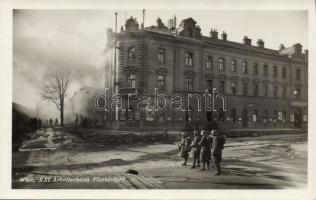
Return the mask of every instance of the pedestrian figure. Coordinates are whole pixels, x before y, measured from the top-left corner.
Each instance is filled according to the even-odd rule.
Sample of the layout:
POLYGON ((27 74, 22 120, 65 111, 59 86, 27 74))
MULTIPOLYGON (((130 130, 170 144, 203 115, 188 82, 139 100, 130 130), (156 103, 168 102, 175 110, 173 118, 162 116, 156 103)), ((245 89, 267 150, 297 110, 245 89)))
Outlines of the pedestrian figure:
POLYGON ((86 128, 87 123, 87 119, 88 118, 84 117, 83 122, 84 128, 86 128))
POLYGON ((53 121, 51 117, 49 121, 50 123, 50 127, 52 127, 52 126, 53 121))
POLYGON ((201 139, 201 137, 198 131, 196 130, 192 133, 194 133, 194 137, 193 142, 191 145, 193 160, 193 164, 191 168, 195 168, 197 162, 197 167, 200 167, 200 152, 201 148, 199 144, 199 143, 201 139))
POLYGON ((41 128, 41 126, 42 122, 40 118, 38 120, 38 127, 41 128))
POLYGON ((78 124, 78 116, 76 114, 75 122, 75 126, 79 125, 78 124))
POLYGON ((222 160, 222 151, 226 142, 226 136, 216 130, 214 130, 212 131, 213 137, 212 148, 212 152, 213 160, 216 171, 214 174, 216 175, 220 175, 221 172, 220 163, 222 160))
POLYGON ((208 171, 209 169, 211 155, 211 138, 210 138, 205 130, 201 130, 202 138, 199 144, 201 147, 200 158, 202 162, 203 165, 201 170, 204 171, 205 169, 205 164, 207 164, 208 171))
POLYGON ((55 122, 55 126, 58 126, 58 119, 56 117, 55 122))
POLYGON ((182 133, 182 137, 181 142, 178 146, 181 151, 181 158, 185 159, 184 160, 184 163, 181 165, 187 165, 187 161, 189 157, 190 147, 190 142, 191 144, 190 137, 185 137, 185 135, 186 134, 182 133))

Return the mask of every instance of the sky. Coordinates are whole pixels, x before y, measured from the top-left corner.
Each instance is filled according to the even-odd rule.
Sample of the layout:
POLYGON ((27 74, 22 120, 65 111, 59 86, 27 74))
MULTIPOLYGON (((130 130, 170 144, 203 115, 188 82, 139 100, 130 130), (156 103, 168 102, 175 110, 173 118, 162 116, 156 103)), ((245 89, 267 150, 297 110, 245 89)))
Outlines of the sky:
MULTIPOLYGON (((40 113, 50 113, 50 117, 58 117, 57 108, 52 103, 42 100, 40 95, 42 84, 54 70, 61 68, 71 69, 71 84, 69 90, 69 96, 82 87, 104 87, 104 74, 105 58, 103 53, 106 43, 106 28, 114 28, 115 23, 114 12, 118 11, 118 31, 125 24, 125 20, 131 16, 136 17, 140 25, 142 21, 142 10, 15 10, 13 17, 13 101, 34 109, 39 106, 40 113)), ((276 10, 262 11, 248 11, 210 10, 193 11, 185 10, 146 10, 145 19, 145 27, 155 25, 159 16, 167 26, 167 20, 176 16, 178 26, 184 18, 192 17, 202 29, 202 35, 209 36, 210 28, 215 28, 220 32, 225 31, 228 35, 228 40, 240 42, 245 35, 252 39, 252 43, 256 44, 257 39, 263 39, 266 48, 277 49, 281 43, 286 46, 290 46, 296 43, 301 43, 304 49, 308 49, 307 34, 308 30, 307 11, 280 11, 276 10)))

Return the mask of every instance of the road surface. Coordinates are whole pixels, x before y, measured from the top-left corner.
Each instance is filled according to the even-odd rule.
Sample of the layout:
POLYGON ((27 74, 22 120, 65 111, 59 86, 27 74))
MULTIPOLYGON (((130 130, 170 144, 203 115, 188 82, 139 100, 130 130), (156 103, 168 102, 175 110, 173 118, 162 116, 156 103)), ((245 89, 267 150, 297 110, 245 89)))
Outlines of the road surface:
POLYGON ((191 157, 188 166, 182 166, 179 152, 175 143, 168 144, 158 143, 148 144, 138 143, 132 146, 126 146, 122 145, 114 147, 86 141, 66 131, 47 128, 36 132, 39 136, 30 141, 24 143, 21 151, 13 153, 13 173, 12 188, 93 188, 116 189, 231 189, 269 189, 292 188, 307 188, 307 134, 284 134, 254 137, 228 138, 223 154, 222 176, 213 176, 214 168, 201 172, 199 168, 191 169, 192 162, 191 157), (133 173, 126 173, 129 169, 133 173))

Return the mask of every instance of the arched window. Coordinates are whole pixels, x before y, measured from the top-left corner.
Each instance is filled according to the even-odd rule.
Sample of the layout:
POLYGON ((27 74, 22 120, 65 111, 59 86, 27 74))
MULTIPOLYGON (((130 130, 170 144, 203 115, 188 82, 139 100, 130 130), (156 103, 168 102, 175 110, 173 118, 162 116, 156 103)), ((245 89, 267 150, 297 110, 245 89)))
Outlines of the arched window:
POLYGON ((158 82, 158 89, 163 90, 165 89, 165 75, 159 75, 157 76, 158 82))
POLYGON ((185 80, 185 87, 186 91, 193 91, 193 77, 186 77, 185 80))
POLYGON ((286 68, 284 66, 282 69, 282 78, 285 79, 286 77, 286 68))
POLYGON ((242 85, 242 92, 243 96, 247 96, 248 94, 248 86, 247 82, 244 82, 242 85))
POLYGON ((225 121, 225 117, 224 112, 222 107, 219 111, 218 116, 218 121, 220 122, 224 122, 225 121))
POLYGON ((224 71, 225 70, 224 59, 225 58, 219 58, 219 69, 220 71, 224 71))
POLYGON ((242 64, 242 72, 243 74, 247 74, 248 72, 248 66, 246 61, 245 60, 242 64))
POLYGON ((278 113, 275 109, 273 112, 273 118, 275 121, 278 117, 278 113))
POLYGON ((268 95, 268 86, 266 83, 263 87, 263 94, 266 98, 268 95))
POLYGON ((226 93, 225 92, 225 81, 224 80, 220 80, 218 83, 218 92, 222 94, 226 93))
POLYGON ((253 114, 253 122, 256 122, 258 119, 258 113, 257 109, 254 109, 253 114))
POLYGON ((165 63, 165 49, 160 48, 158 54, 158 62, 161 63, 165 63))
POLYGON ((259 64, 255 63, 253 65, 253 75, 258 75, 258 65, 259 64))
POLYGON ((134 117, 135 111, 133 106, 129 106, 130 111, 125 112, 127 113, 127 120, 134 120, 134 117))
POLYGON ((136 87, 136 78, 135 74, 129 74, 127 78, 127 87, 134 88, 136 87))
POLYGON ((236 94, 237 92, 237 86, 236 82, 232 82, 231 85, 231 92, 232 94, 236 94))
POLYGON ((236 114, 236 109, 234 108, 232 109, 231 110, 231 120, 232 122, 236 122, 237 121, 236 117, 237 119, 236 114))
POLYGON ((278 86, 273 86, 273 97, 277 98, 278 96, 278 86))
POLYGON ((232 60, 231 65, 231 70, 232 72, 236 72, 237 70, 236 60, 232 60))
POLYGON ((278 70, 277 66, 273 66, 273 76, 275 79, 278 75, 278 70))
POLYGON ((288 87, 284 86, 282 92, 282 96, 283 98, 287 98, 287 88, 288 87))
POLYGON ((191 66, 189 67, 193 66, 193 53, 191 52, 186 52, 185 55, 185 65, 187 66, 191 66))
POLYGON ((193 111, 192 107, 189 107, 189 109, 185 111, 185 118, 187 122, 192 122, 193 120, 193 111))
POLYGON ((286 111, 283 111, 282 114, 282 120, 284 124, 286 121, 286 111))
POLYGON ((297 87, 298 88, 295 88, 294 94, 294 98, 299 100, 300 98, 301 100, 301 89, 297 87))
POLYGON ((264 65, 263 68, 263 76, 266 77, 268 76, 268 65, 264 65))
POLYGON ((259 84, 255 83, 253 85, 253 96, 258 96, 258 85, 259 84))
POLYGON ((163 111, 159 111, 158 114, 158 122, 163 123, 161 122, 165 122, 164 121, 165 112, 163 111))
POLYGON ((300 69, 296 69, 295 76, 295 80, 297 81, 301 80, 301 70, 300 69))
POLYGON ((213 60, 211 56, 208 56, 206 60, 206 68, 208 69, 212 69, 212 66, 213 60))
POLYGON ((135 47, 130 47, 128 51, 128 60, 131 61, 135 61, 136 57, 136 51, 135 47))
POLYGON ((264 111, 264 116, 263 117, 264 119, 268 119, 268 110, 266 108, 264 111))

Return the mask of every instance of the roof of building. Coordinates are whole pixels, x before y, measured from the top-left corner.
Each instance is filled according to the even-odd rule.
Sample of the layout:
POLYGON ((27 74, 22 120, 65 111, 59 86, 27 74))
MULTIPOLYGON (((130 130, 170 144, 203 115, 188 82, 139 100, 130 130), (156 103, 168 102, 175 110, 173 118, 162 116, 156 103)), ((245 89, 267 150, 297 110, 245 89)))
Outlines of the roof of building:
MULTIPOLYGON (((194 41, 196 42, 200 42, 213 45, 220 46, 232 49, 247 50, 255 52, 260 53, 276 56, 285 57, 291 57, 293 54, 293 48, 297 47, 301 47, 303 46, 298 43, 293 45, 293 46, 285 48, 280 50, 270 49, 263 46, 252 45, 226 40, 228 39, 222 40, 224 39, 215 38, 207 36, 203 36, 199 38, 193 38, 182 36, 179 35, 179 28, 171 29, 170 29, 166 27, 162 24, 164 26, 159 26, 159 24, 156 26, 152 26, 146 27, 143 29, 133 30, 130 32, 140 32, 144 30, 148 32, 156 33, 165 35, 181 39, 194 41)), ((189 17, 181 21, 181 24, 187 23, 192 24, 195 28, 200 30, 200 28, 197 24, 196 26, 196 22, 193 18, 189 17)), ((264 44, 263 40, 259 39, 258 41, 259 41, 264 44)), ((162 21, 158 17, 157 24, 159 20, 162 21)), ((124 31, 120 33, 126 33, 126 31, 124 31)), ((250 40, 250 38, 245 37, 245 38, 250 40)), ((215 33, 219 33, 215 30, 211 30, 217 32, 215 33)), ((304 57, 302 56, 303 57, 298 57, 299 59, 304 57)))

